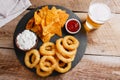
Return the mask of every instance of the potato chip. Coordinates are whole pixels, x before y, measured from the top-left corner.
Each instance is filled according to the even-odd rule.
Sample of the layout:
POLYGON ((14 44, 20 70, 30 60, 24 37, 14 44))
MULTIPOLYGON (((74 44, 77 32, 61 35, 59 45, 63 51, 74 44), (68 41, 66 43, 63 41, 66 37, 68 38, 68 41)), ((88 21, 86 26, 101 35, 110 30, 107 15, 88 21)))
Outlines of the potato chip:
POLYGON ((50 24, 46 26, 42 26, 43 31, 42 35, 44 35, 44 36, 49 33, 51 33, 51 30, 49 29, 52 29, 53 22, 51 23, 50 24))
POLYGON ((34 13, 34 17, 29 20, 26 26, 26 29, 29 29, 36 33, 41 39, 43 42, 47 42, 50 41, 51 37, 55 35, 55 34, 59 36, 62 36, 62 31, 61 29, 64 25, 69 16, 70 15, 66 13, 66 11, 59 9, 55 9, 57 8, 53 6, 50 10, 48 7, 49 6, 44 6, 46 7, 41 7, 43 8, 38 10, 34 13))
POLYGON ((43 19, 46 17, 47 13, 48 9, 49 11, 48 6, 46 6, 41 9, 39 9, 40 13, 37 14, 41 16, 40 17, 43 19))
POLYGON ((50 33, 46 35, 41 37, 41 38, 43 42, 47 42, 50 41, 51 37, 52 37, 56 34, 50 33))
POLYGON ((39 14, 38 16, 39 11, 36 11, 34 14, 34 16, 35 24, 38 25, 41 23, 42 18, 41 18, 39 14))
POLYGON ((61 37, 62 35, 61 27, 60 22, 57 22, 53 24, 51 29, 51 33, 54 33, 61 37), (57 27, 56 28, 56 26, 57 26, 57 27))
POLYGON ((42 32, 42 29, 40 25, 34 25, 33 29, 32 27, 31 30, 32 31, 36 33, 37 32, 42 32))
POLYGON ((58 10, 58 13, 61 25, 63 27, 65 23, 69 16, 69 15, 65 13, 67 12, 60 10, 58 10))
POLYGON ((26 29, 30 29, 34 27, 34 18, 31 18, 28 22, 26 26, 26 29))

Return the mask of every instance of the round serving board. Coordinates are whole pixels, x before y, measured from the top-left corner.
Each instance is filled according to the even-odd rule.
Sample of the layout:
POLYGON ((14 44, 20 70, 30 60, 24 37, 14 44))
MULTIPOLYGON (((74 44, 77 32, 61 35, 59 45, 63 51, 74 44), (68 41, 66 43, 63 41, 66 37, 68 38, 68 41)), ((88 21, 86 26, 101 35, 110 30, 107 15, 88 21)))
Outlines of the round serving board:
MULTIPOLYGON (((17 48, 15 41, 17 35, 24 30, 25 30, 26 25, 30 18, 31 19, 33 17, 34 13, 37 9, 40 9, 45 6, 42 6, 37 8, 33 10, 32 10, 29 12, 24 16, 23 17, 20 21, 16 27, 14 34, 14 40, 13 38, 14 42, 14 46, 15 52, 17 56, 17 57, 23 66, 24 66, 30 70, 30 71, 35 72, 36 72, 35 69, 31 69, 27 67, 26 66, 24 62, 24 57, 26 52, 21 50, 17 48)), ((72 63, 72 67, 71 69, 75 67, 81 59, 83 57, 87 44, 87 37, 86 32, 82 24, 82 27, 80 31, 81 32, 76 33, 78 34, 72 35, 73 36, 75 37, 79 40, 80 44, 78 48, 76 56, 73 62, 72 63)), ((48 5, 48 6, 50 9, 54 6, 58 9, 61 9, 66 11, 69 15, 69 19, 72 18, 78 19, 80 22, 81 24, 80 18, 72 12, 72 11, 61 6, 54 5, 48 5)), ((71 35, 72 34, 67 33, 65 29, 66 28, 62 28, 62 35, 63 33, 62 37, 63 37, 67 35, 71 35)), ((60 37, 56 35, 52 37, 50 41, 55 43, 56 40, 60 38, 60 37)), ((42 45, 43 41, 42 43, 41 39, 39 39, 38 42, 36 49, 40 49, 38 48, 42 45)), ((52 76, 55 75, 61 74, 55 71, 51 74, 52 76)))

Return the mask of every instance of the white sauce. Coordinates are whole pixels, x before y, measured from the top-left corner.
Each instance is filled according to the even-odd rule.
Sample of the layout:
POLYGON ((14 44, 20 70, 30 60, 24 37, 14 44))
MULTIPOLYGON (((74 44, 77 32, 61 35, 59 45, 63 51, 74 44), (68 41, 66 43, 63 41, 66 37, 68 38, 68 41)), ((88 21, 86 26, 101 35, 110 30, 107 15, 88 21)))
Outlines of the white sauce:
POLYGON ((32 32, 28 30, 25 30, 17 36, 17 42, 16 42, 20 49, 24 50, 28 50, 32 48, 36 43, 37 38, 35 34, 32 32))

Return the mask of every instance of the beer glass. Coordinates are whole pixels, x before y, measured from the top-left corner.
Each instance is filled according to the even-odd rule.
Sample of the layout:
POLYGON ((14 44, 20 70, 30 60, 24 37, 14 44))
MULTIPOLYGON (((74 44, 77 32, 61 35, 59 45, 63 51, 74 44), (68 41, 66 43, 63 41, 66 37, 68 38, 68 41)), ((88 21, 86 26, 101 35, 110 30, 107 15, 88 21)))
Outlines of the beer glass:
POLYGON ((111 11, 109 7, 110 1, 111 0, 92 0, 89 7, 88 14, 87 18, 84 24, 84 26, 87 32, 88 30, 88 32, 94 30, 98 28, 108 20, 111 18, 111 11))

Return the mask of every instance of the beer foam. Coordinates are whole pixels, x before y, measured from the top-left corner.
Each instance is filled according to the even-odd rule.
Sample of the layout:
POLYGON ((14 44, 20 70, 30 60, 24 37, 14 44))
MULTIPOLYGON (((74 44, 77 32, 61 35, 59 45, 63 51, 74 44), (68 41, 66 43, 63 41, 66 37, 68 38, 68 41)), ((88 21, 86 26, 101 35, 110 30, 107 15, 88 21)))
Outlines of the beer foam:
POLYGON ((90 4, 89 11, 89 15, 91 19, 95 22, 99 23, 103 23, 111 17, 111 11, 109 7, 105 4, 101 3, 95 3, 91 5, 90 4))

